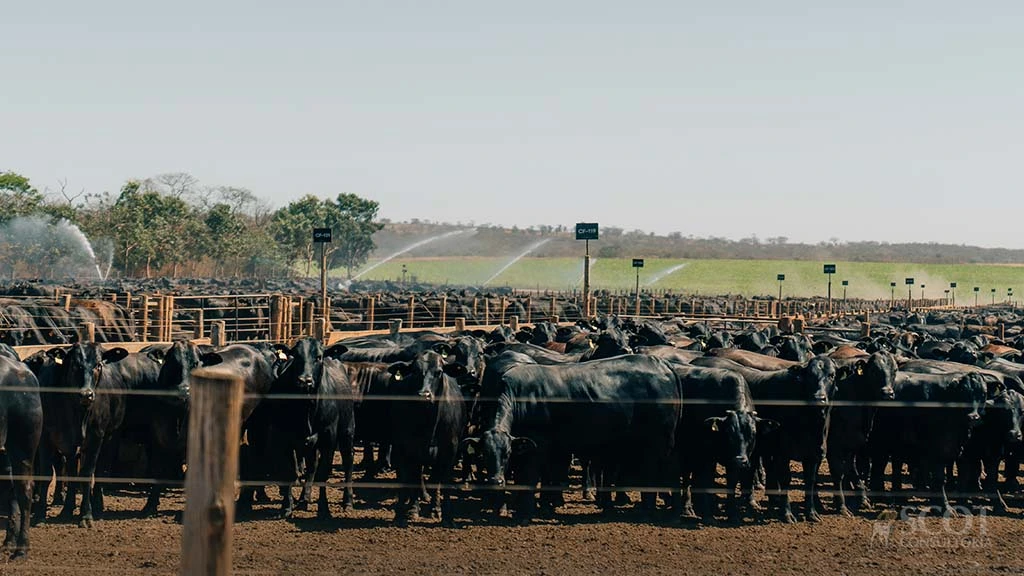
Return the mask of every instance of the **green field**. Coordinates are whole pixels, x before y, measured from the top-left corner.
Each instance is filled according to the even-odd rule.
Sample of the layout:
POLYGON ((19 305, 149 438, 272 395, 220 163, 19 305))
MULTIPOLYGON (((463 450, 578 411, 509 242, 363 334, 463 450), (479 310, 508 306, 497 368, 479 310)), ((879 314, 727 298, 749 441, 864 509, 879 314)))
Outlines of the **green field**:
MULTIPOLYGON (((742 294, 747 296, 778 294, 777 273, 784 273, 783 294, 794 296, 812 296, 825 294, 827 281, 820 262, 795 261, 646 259, 640 274, 641 287, 699 294, 742 294)), ((981 302, 991 300, 991 288, 996 288, 996 301, 1005 299, 1008 287, 1018 296, 1024 290, 1024 267, 1001 265, 942 265, 851 262, 836 262, 837 272, 833 277, 833 296, 842 297, 841 280, 849 280, 847 295, 851 298, 889 298, 891 281, 897 282, 896 297, 906 297, 905 277, 915 278, 914 298, 920 297, 922 284, 926 284, 925 297, 941 298, 951 282, 958 282, 957 297, 962 302, 973 301, 972 287, 979 286, 981 302)), ((582 258, 522 258, 496 276, 499 270, 510 263, 510 258, 400 258, 386 262, 363 275, 360 279, 399 280, 402 274, 402 264, 406 266, 408 279, 437 284, 564 290, 582 287, 582 258)), ((632 289, 636 280, 630 259, 596 259, 592 266, 591 283, 595 289, 632 289)), ((344 274, 338 269, 331 276, 344 274)))

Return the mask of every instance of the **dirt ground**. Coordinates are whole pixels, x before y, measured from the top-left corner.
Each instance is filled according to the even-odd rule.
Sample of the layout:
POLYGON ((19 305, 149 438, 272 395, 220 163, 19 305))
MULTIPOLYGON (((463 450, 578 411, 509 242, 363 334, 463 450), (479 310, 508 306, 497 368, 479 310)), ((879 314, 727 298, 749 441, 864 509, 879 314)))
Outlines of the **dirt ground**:
MULTIPOLYGON (((604 516, 594 504, 582 501, 578 491, 567 495, 567 504, 554 519, 542 519, 527 527, 514 526, 510 518, 477 517, 478 501, 468 493, 461 493, 457 517, 461 528, 446 529, 427 517, 405 529, 392 527, 391 499, 373 503, 361 498, 373 491, 357 492, 357 511, 342 516, 340 490, 329 490, 334 520, 317 521, 314 506, 288 521, 271 519, 277 505, 258 505, 252 518, 237 522, 234 529, 233 565, 236 574, 596 574, 600 575, 635 574, 852 574, 903 573, 937 575, 992 574, 1024 574, 1024 522, 1020 501, 1011 501, 1010 515, 975 515, 967 519, 878 520, 878 512, 848 519, 829 513, 821 523, 782 524, 774 520, 756 522, 749 518, 742 526, 698 526, 673 519, 671 512, 646 523, 629 507, 604 516)), ((91 530, 53 519, 33 529, 30 558, 12 563, 0 560, 0 574, 167 574, 179 572, 181 528, 177 518, 184 505, 182 491, 174 489, 164 500, 159 518, 140 518, 144 497, 142 491, 126 489, 107 497, 107 511, 91 530)))

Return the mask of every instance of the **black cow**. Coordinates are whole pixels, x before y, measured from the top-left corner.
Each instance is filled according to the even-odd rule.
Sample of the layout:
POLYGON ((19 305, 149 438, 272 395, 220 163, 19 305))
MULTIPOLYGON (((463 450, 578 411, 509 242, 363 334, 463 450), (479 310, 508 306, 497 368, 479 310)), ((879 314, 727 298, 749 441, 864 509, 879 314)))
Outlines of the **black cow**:
MULTIPOLYGON (((505 486, 511 454, 533 452, 516 483, 529 488, 537 484, 542 468, 565 474, 569 454, 594 463, 596 469, 604 472, 607 485, 613 484, 624 469, 635 471, 637 478, 648 486, 668 486, 668 481, 659 477, 674 446, 681 410, 682 392, 678 378, 666 361, 644 355, 628 355, 621 357, 568 365, 513 364, 497 378, 496 389, 490 389, 485 378, 483 394, 489 401, 482 416, 482 436, 467 440, 467 448, 480 451, 486 482, 495 487, 505 486)), ((535 507, 534 492, 528 488, 520 492, 520 522, 529 523, 535 507)), ((645 509, 653 508, 655 492, 644 491, 645 509)), ((601 502, 604 507, 610 506, 610 497, 605 491, 601 502)), ((553 477, 552 484, 560 485, 559 478, 553 477)))
MULTIPOLYGON (((681 381, 684 406, 676 442, 684 485, 692 484, 698 512, 705 521, 713 520, 712 494, 716 463, 721 463, 726 469, 728 503, 727 508, 730 520, 739 521, 739 511, 735 492, 743 475, 749 471, 754 455, 757 432, 766 433, 778 427, 774 421, 758 419, 748 385, 740 374, 728 370, 695 367, 676 363, 671 366, 681 381)), ((688 502, 685 513, 692 516, 693 512, 688 502)))
MULTIPOLYGON (((795 522, 788 493, 791 481, 790 460, 799 460, 802 466, 805 495, 805 518, 810 521, 820 520, 816 498, 816 482, 818 469, 824 456, 826 421, 826 411, 834 394, 836 371, 834 362, 826 356, 816 356, 806 363, 782 370, 762 371, 748 368, 726 359, 709 357, 694 359, 695 365, 729 369, 738 372, 746 379, 762 416, 780 424, 779 432, 761 437, 757 453, 764 464, 769 498, 784 522, 795 522)), ((757 506, 751 501, 752 508, 757 506)))
MULTIPOLYGON (((281 348, 287 357, 265 401, 273 416, 273 445, 283 448, 285 453, 274 460, 290 464, 279 471, 285 475, 282 480, 294 481, 294 477, 288 478, 287 471, 295 470, 295 456, 299 455, 305 463, 305 481, 302 501, 308 503, 314 481, 319 487, 317 515, 322 520, 330 517, 327 495, 326 482, 330 475, 335 451, 340 449, 344 476, 343 509, 347 511, 353 508, 352 482, 355 423, 353 415, 353 388, 343 364, 336 359, 324 357, 324 347, 319 340, 309 337, 299 338, 291 348, 281 348)), ((281 516, 287 518, 291 516, 295 507, 290 482, 281 486, 283 497, 281 516)))
POLYGON ((390 407, 391 422, 392 460, 400 485, 395 520, 397 526, 406 526, 409 520, 418 518, 418 500, 424 467, 431 466, 430 483, 434 488, 435 500, 434 514, 440 516, 444 526, 455 526, 451 505, 451 485, 460 439, 466 427, 467 416, 462 393, 456 380, 465 374, 465 368, 459 364, 448 364, 439 353, 429 350, 418 354, 412 361, 394 363, 388 368, 392 376, 388 393, 395 397, 390 407))
POLYGON ((0 458, 0 469, 9 484, 8 516, 6 535, 3 545, 5 549, 13 549, 11 559, 17 559, 27 555, 29 548, 29 534, 31 515, 34 461, 42 432, 43 415, 37 380, 34 374, 7 345, 0 345, 0 444, 3 448, 0 458))
POLYGON ((269 474, 266 452, 269 446, 269 438, 271 411, 261 409, 261 402, 270 389, 276 377, 274 366, 267 353, 243 344, 237 344, 200 355, 202 366, 218 366, 239 376, 244 386, 244 398, 241 411, 242 435, 247 440, 240 453, 240 478, 247 482, 241 490, 236 509, 237 515, 243 515, 251 511, 256 489, 251 482, 258 479, 265 479, 269 474))
POLYGON ((368 478, 375 478, 383 472, 391 468, 391 422, 390 418, 388 392, 391 375, 388 371, 389 364, 365 362, 343 362, 355 394, 354 418, 355 422, 355 438, 363 443, 363 457, 361 463, 368 478), (374 458, 374 443, 378 448, 378 456, 374 458))
POLYGON ((902 490, 902 464, 908 463, 915 478, 914 485, 918 490, 933 490, 933 502, 945 513, 952 514, 945 488, 945 469, 955 462, 969 438, 972 428, 980 422, 986 406, 986 384, 981 374, 971 372, 958 374, 923 374, 898 372, 894 387, 896 404, 892 407, 882 406, 876 414, 875 423, 869 443, 871 458, 871 491, 880 493, 883 486, 884 467, 891 460, 892 466, 892 487, 894 495, 902 490))
POLYGON ((866 476, 869 465, 863 452, 871 435, 876 411, 880 402, 892 400, 894 396, 893 386, 897 371, 895 359, 887 352, 876 352, 867 357, 836 360, 838 371, 837 391, 835 397, 835 403, 830 412, 826 452, 830 474, 836 487, 835 505, 841 515, 852 515, 846 504, 844 485, 851 482, 860 494, 860 510, 866 510, 870 505, 866 484, 866 476))
MULTIPOLYGON (((77 394, 65 395, 64 402, 72 404, 71 410, 61 411, 61 415, 74 414, 74 420, 62 422, 61 426, 74 427, 81 432, 79 476, 84 479, 79 483, 79 492, 83 495, 79 521, 81 527, 93 527, 93 498, 89 497, 93 478, 100 462, 101 451, 109 458, 113 457, 116 443, 104 452, 105 444, 116 440, 123 427, 131 393, 139 389, 153 389, 161 366, 147 354, 130 354, 122 347, 104 351, 96 343, 76 343, 67 350, 64 358, 63 383, 65 387, 77 389, 77 394)), ((63 514, 70 515, 74 506, 74 484, 70 484, 63 514)), ((102 490, 97 491, 97 513, 102 512, 102 490)), ((103 469, 111 469, 107 464, 103 469)))
POLYGON ((957 463, 958 478, 961 492, 970 495, 980 494, 985 503, 993 505, 994 510, 998 512, 1006 512, 1006 504, 1001 495, 998 484, 999 462, 1022 443, 1022 420, 1024 420, 1024 396, 1013 390, 1005 390, 989 401, 982 421, 972 430, 971 435, 957 463), (986 477, 981 481, 982 468, 986 477))

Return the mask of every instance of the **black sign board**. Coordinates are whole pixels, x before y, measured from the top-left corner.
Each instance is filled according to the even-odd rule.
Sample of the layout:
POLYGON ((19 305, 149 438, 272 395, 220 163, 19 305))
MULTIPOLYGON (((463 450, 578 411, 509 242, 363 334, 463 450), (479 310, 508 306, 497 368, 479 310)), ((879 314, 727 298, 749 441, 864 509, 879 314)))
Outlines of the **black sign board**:
POLYGON ((598 223, 577 223, 575 230, 575 240, 598 240, 598 223))
POLYGON ((957 288, 957 283, 955 282, 951 282, 950 284, 950 288, 954 289, 957 288))
POLYGON ((781 281, 785 281, 785 274, 778 274, 777 276, 777 280, 781 282, 781 281))
POLYGON ((639 259, 636 258, 632 259, 632 267, 637 268, 643 268, 644 266, 644 259, 639 259))
POLYGON ((912 278, 905 278, 905 284, 908 285, 913 285, 915 282, 914 278, 910 277, 912 278))
POLYGON ((890 283, 891 288, 896 286, 896 281, 895 283, 894 281, 890 283))
POLYGON ((995 287, 994 289, 993 287, 991 290, 992 293, 995 293, 996 291, 995 287))
POLYGON ((824 264, 824 273, 827 274, 834 274, 836 271, 836 265, 834 264, 824 264))
POLYGON ((332 243, 332 228, 313 228, 313 242, 322 243, 332 243))
POLYGON ((974 287, 973 290, 975 292, 979 292, 980 290, 980 288, 978 287, 974 287))
POLYGON ((842 280, 841 284, 843 285, 841 286, 847 286, 849 285, 849 281, 847 280, 842 280))

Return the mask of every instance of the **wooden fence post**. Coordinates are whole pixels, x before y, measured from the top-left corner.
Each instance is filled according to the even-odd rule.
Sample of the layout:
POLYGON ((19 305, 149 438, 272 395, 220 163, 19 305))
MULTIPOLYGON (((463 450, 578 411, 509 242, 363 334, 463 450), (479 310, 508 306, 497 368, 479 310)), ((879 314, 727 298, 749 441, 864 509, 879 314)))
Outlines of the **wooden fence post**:
POLYGON ((441 314, 440 325, 442 328, 446 327, 447 321, 447 295, 443 295, 441 302, 441 314))
MULTIPOLYGON (((311 336, 313 335, 313 331, 315 312, 315 302, 311 299, 304 302, 304 306, 302 322, 303 327, 302 332, 304 335, 311 336)), ((236 320, 236 340, 237 338, 237 318, 236 320)))
POLYGON ((370 297, 368 304, 367 316, 368 320, 367 330, 373 330, 375 325, 375 306, 376 298, 370 297))
POLYGON ((195 329, 195 333, 194 337, 198 339, 204 337, 205 328, 204 323, 204 310, 200 308, 198 311, 198 314, 195 329))
POLYGON ((143 295, 142 300, 142 305, 141 309, 142 315, 142 342, 149 342, 149 329, 150 325, 149 320, 149 307, 150 299, 149 295, 143 295))
POLYGON ((490 313, 489 298, 484 298, 484 325, 490 325, 490 313))
POLYGON ((91 343, 95 342, 95 323, 91 322, 83 322, 80 327, 80 332, 79 341, 85 343, 91 343))
POLYGON ((408 327, 411 328, 414 326, 415 304, 415 296, 410 296, 409 301, 408 310, 409 308, 408 317, 408 327))
POLYGON ((211 345, 217 347, 227 346, 226 329, 226 322, 223 320, 216 320, 211 322, 211 345))
POLYGON ((505 314, 507 303, 507 298, 504 296, 502 296, 500 302, 500 319, 499 324, 504 326, 505 322, 505 314))
POLYGON ((186 501, 184 515, 182 539, 181 574, 228 575, 231 570, 235 483, 237 475, 243 383, 239 375, 227 370, 213 367, 193 370, 187 449, 187 473, 185 483, 186 501))
POLYGON ((531 297, 527 295, 525 303, 525 309, 526 313, 525 322, 528 324, 532 322, 531 317, 532 317, 531 306, 531 297))
POLYGON ((465 330, 465 323, 466 321, 464 317, 457 317, 454 322, 455 332, 458 333, 463 333, 465 330))
POLYGON ((63 297, 63 306, 65 311, 70 311, 72 295, 69 293, 70 294, 65 294, 63 297))
POLYGON ((509 326, 510 330, 514 333, 518 332, 519 328, 519 320, 517 315, 511 315, 509 318, 509 326))
POLYGON ((389 330, 390 328, 390 336, 393 338, 398 336, 402 328, 403 321, 400 319, 391 320, 389 330))

